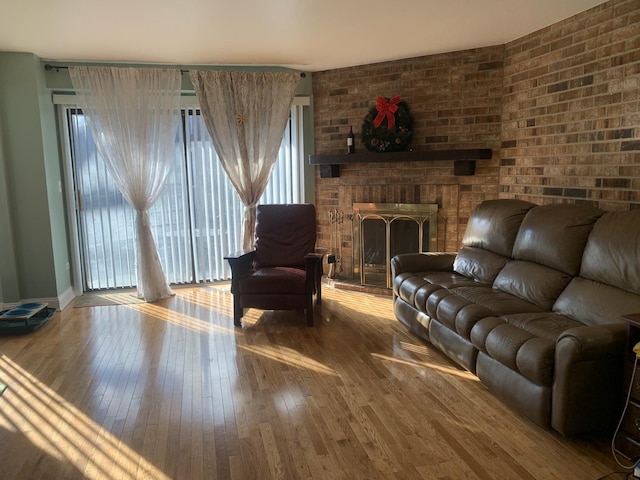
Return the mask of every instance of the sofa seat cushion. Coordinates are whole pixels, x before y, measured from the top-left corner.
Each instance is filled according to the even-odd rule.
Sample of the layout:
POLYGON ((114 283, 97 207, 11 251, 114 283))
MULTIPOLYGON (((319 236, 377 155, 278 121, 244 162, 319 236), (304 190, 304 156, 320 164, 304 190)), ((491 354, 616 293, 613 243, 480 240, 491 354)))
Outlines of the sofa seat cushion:
POLYGON ((423 273, 420 272, 416 273, 402 273, 394 278, 394 294, 411 305, 413 305, 416 292, 424 285, 429 285, 430 283, 423 278, 423 273))
POLYGON ((263 268, 253 271, 244 277, 239 282, 239 290, 242 295, 252 294, 299 294, 303 295, 305 292, 305 271, 294 267, 275 267, 271 268, 263 268))
POLYGON ((471 331, 471 340, 474 346, 505 366, 524 376, 529 380, 539 385, 550 386, 553 380, 553 373, 556 341, 562 333, 572 328, 585 325, 566 316, 550 313, 523 313, 493 317, 487 317, 477 322, 471 331))
POLYGON ((538 312, 542 311, 539 307, 509 294, 489 287, 475 286, 473 287, 458 287, 450 290, 444 289, 433 292, 426 300, 426 311, 429 316, 469 340, 472 328, 480 319, 491 316, 497 316, 514 312, 538 312))
POLYGON ((464 299, 470 303, 482 305, 488 309, 492 315, 498 316, 513 313, 531 313, 544 311, 545 310, 534 304, 510 294, 491 287, 459 287, 451 290, 453 294, 464 299))
POLYGON ((454 272, 419 272, 414 274, 404 273, 397 276, 394 280, 394 293, 403 300, 419 309, 424 311, 426 297, 436 290, 444 288, 452 288, 462 286, 481 286, 478 282, 454 272))
POLYGON ((393 293, 397 296, 401 296, 401 287, 408 279, 421 278, 421 273, 417 272, 404 272, 395 275, 393 279, 393 293))
POLYGON ((421 275, 425 280, 432 284, 435 284, 447 289, 451 289, 461 287, 477 287, 488 286, 482 284, 471 278, 454 272, 428 272, 421 275))

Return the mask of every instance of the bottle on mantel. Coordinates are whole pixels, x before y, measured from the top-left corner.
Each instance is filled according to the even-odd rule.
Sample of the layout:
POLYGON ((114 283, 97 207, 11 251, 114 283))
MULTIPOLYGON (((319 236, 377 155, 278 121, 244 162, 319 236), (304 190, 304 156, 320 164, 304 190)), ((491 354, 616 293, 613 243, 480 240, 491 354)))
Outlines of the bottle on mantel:
POLYGON ((351 154, 355 153, 355 139, 354 134, 351 125, 350 128, 349 132, 347 136, 347 154, 351 154))

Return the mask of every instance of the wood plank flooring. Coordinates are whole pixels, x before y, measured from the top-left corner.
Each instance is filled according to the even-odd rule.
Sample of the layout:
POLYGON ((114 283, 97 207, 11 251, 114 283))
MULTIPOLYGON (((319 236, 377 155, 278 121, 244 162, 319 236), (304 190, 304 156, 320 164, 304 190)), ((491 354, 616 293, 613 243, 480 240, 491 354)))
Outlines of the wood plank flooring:
POLYGON ((303 480, 448 479, 597 479, 621 468, 614 462, 607 437, 568 439, 539 427, 502 405, 474 378, 408 332, 393 316, 391 298, 325 288, 323 305, 316 310, 316 327, 306 328, 302 313, 247 311, 242 330, 233 327, 229 286, 225 284, 175 289, 176 296, 159 303, 64 309, 39 331, 26 336, 0 337, 0 381, 9 386, 0 399, 0 479, 299 479, 303 480))

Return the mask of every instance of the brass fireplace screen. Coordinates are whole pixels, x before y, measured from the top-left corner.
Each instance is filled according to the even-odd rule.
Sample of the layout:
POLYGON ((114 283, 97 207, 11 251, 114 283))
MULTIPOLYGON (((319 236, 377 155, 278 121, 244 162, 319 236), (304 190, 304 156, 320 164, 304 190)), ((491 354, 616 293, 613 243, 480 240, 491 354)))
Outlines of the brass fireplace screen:
POLYGON ((390 259, 397 254, 433 251, 437 250, 437 204, 397 204, 375 203, 354 203, 353 208, 354 212, 353 231, 354 278, 360 277, 361 284, 386 288, 392 288, 390 259))

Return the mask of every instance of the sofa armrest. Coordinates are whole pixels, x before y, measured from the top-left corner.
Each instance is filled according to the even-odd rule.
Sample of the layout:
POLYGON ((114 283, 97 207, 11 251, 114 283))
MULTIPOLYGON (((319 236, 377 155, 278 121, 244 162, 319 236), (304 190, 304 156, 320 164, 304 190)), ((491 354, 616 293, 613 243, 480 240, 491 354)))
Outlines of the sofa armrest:
POLYGON ((555 372, 552 397, 552 427, 567 437, 592 430, 604 430, 612 427, 619 412, 624 360, 628 326, 621 322, 619 323, 605 324, 572 328, 561 334, 556 342, 555 365, 555 372))
POLYGON ((603 358, 618 357, 623 358, 628 331, 628 325, 624 323, 616 323, 586 326, 577 327, 567 330, 560 335, 557 340, 556 357, 556 361, 560 360, 560 356, 566 361, 576 362, 603 358))
POLYGON ((394 256, 391 260, 392 277, 394 277, 401 273, 410 272, 441 271, 453 271, 453 265, 457 254, 446 252, 424 252, 422 253, 402 254, 394 256))

